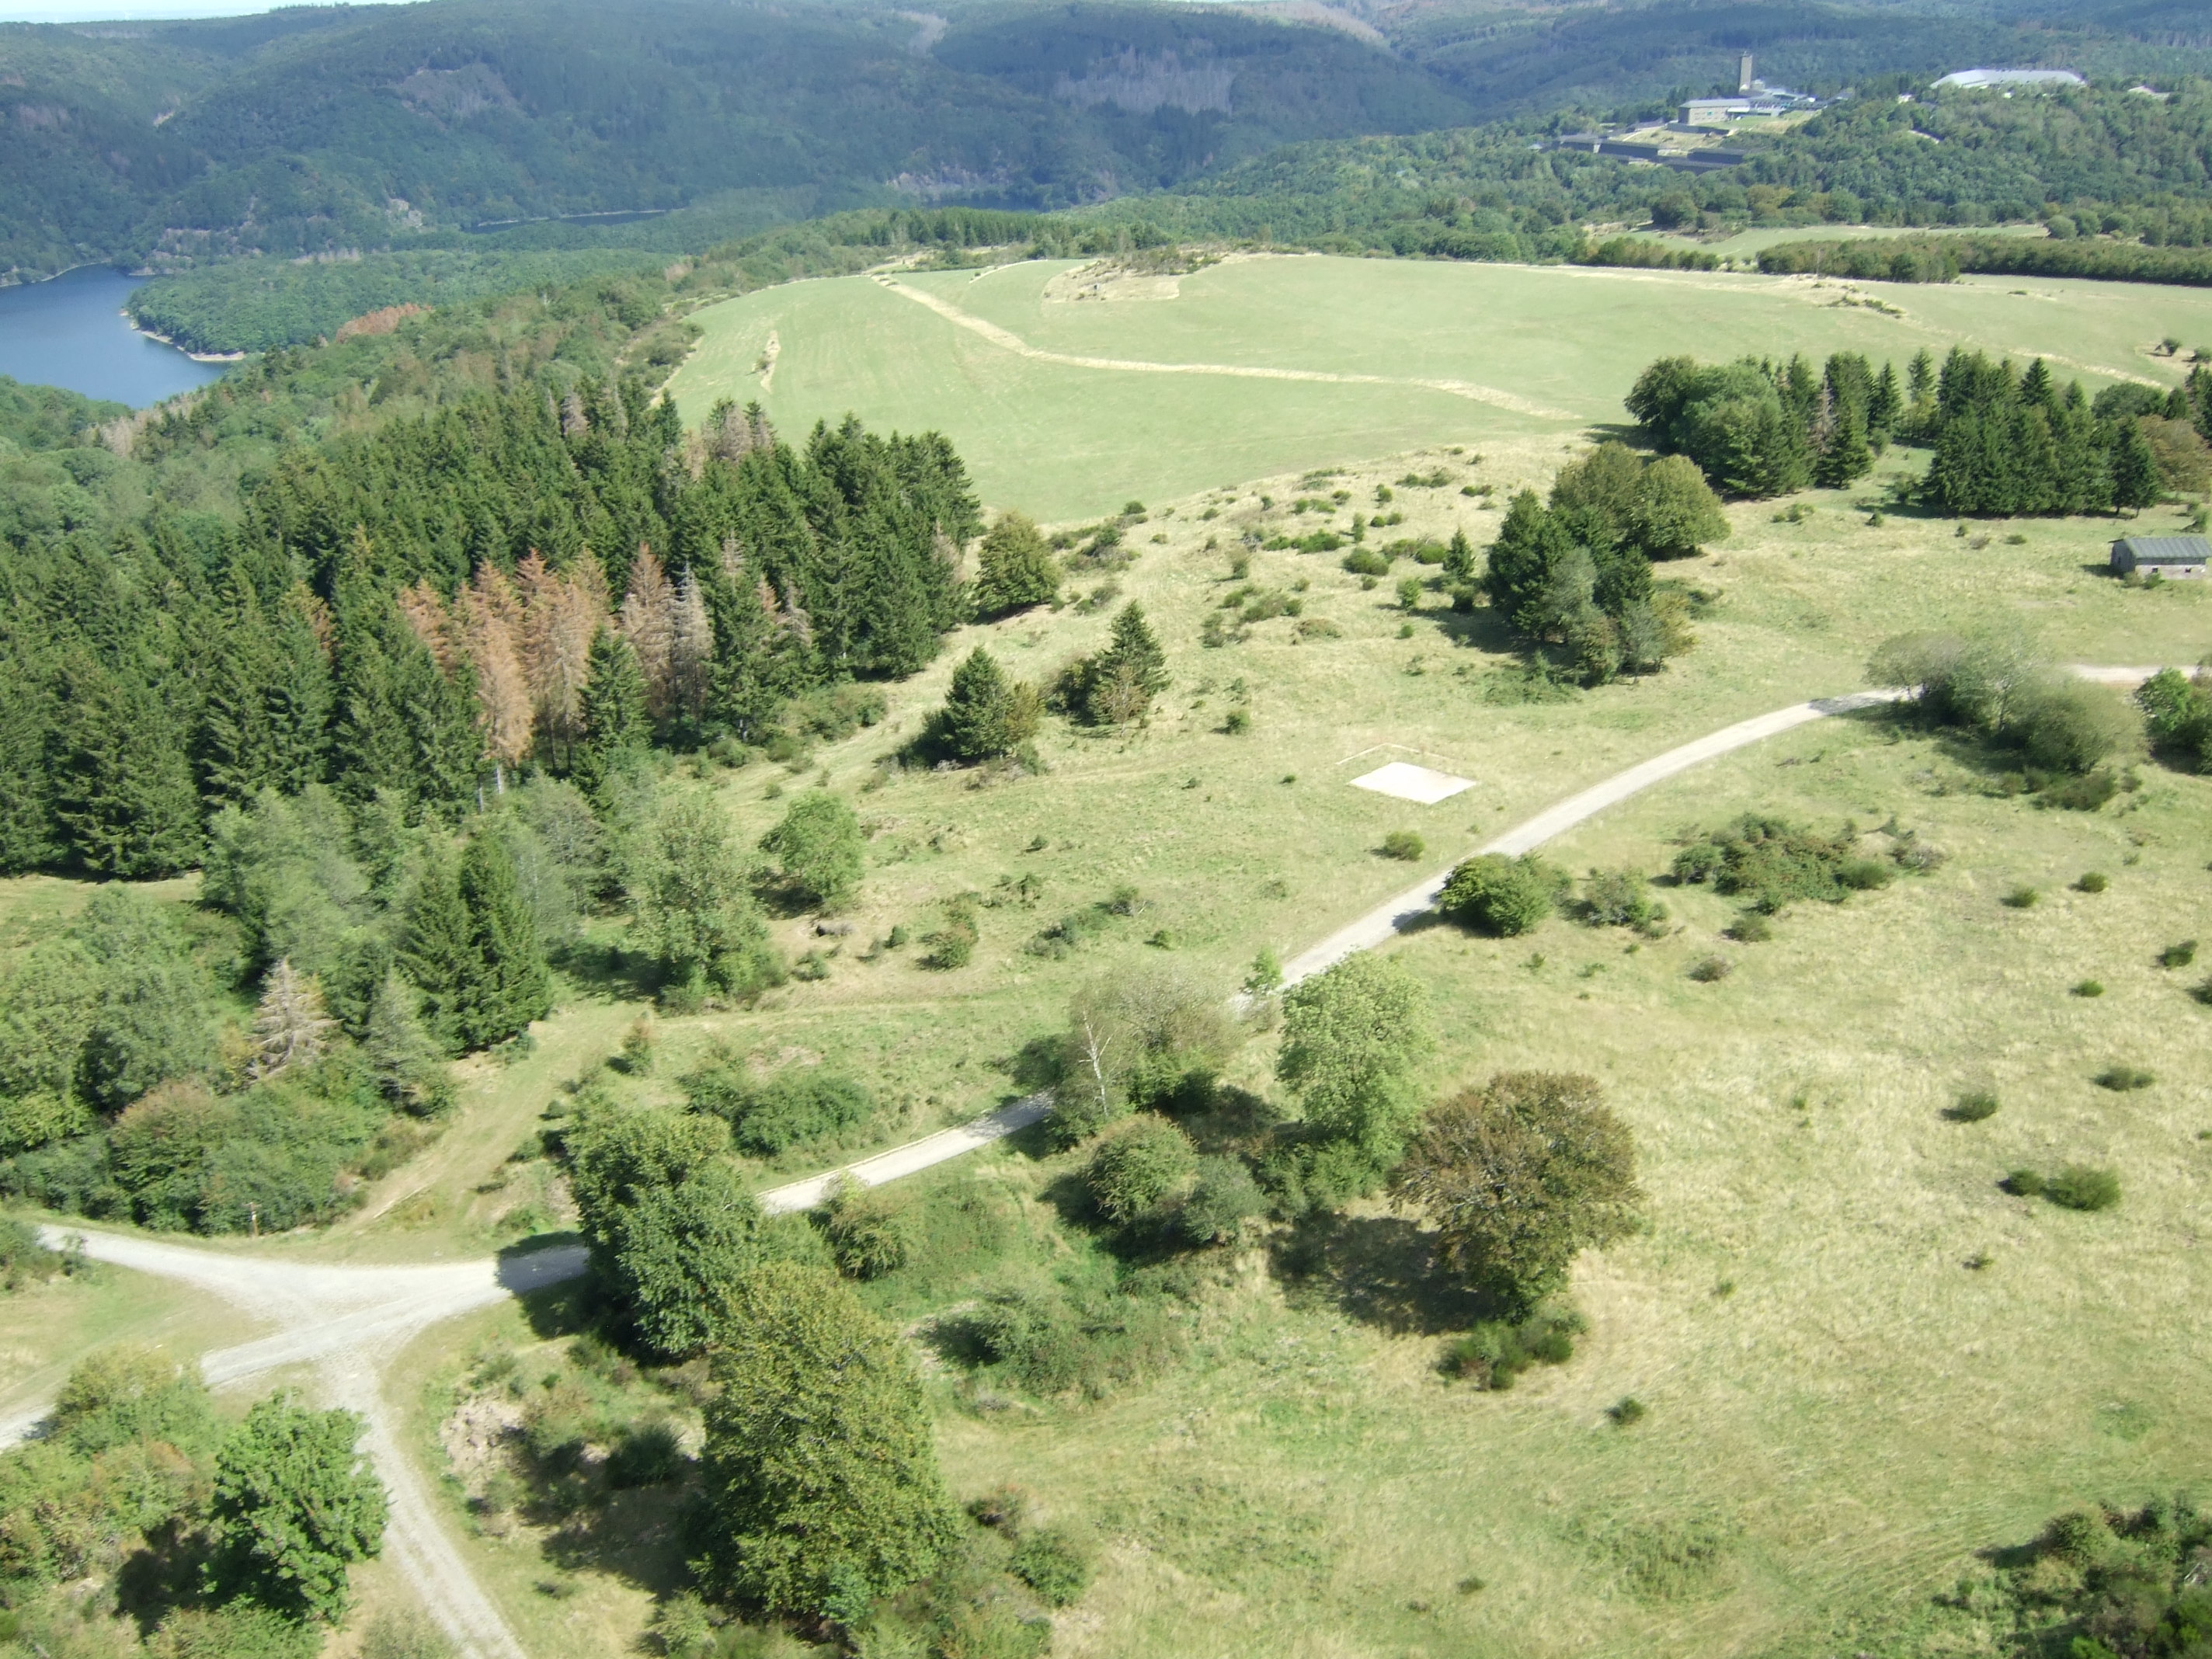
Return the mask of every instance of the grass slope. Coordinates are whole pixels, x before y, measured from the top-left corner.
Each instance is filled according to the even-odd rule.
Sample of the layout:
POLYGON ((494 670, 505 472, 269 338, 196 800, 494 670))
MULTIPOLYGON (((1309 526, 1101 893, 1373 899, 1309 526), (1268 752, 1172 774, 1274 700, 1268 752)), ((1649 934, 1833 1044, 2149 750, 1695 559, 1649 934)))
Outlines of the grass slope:
POLYGON ((1066 301, 1065 263, 1036 262, 975 272, 908 273, 896 278, 1042 352, 1170 365, 1211 364, 1384 377, 1382 386, 1135 371, 1045 362, 984 337, 866 276, 793 284, 712 306, 694 316, 706 336, 668 386, 689 418, 702 419, 717 398, 759 399, 788 431, 854 411, 872 425, 944 429, 968 459, 988 500, 1053 520, 1111 511, 1128 498, 1172 499, 1211 485, 1450 441, 1489 447, 1507 438, 1623 422, 1620 400, 1644 362, 1668 352, 1716 357, 1855 349, 1902 363, 1923 346, 1940 356, 1957 342, 2052 358, 2053 369, 2101 385, 2119 377, 2172 383, 2174 369, 2146 354, 2163 336, 2212 339, 2212 293, 2153 289, 2115 302, 2111 285, 2044 279, 1970 279, 1941 288, 1876 286, 1865 291, 1904 312, 1900 318, 1840 301, 1858 289, 1754 276, 1306 258, 1234 260, 1176 280, 1172 300, 1066 301), (1413 384, 1440 379, 1493 388, 1556 419, 1413 384), (773 374, 758 368, 774 335, 773 374))

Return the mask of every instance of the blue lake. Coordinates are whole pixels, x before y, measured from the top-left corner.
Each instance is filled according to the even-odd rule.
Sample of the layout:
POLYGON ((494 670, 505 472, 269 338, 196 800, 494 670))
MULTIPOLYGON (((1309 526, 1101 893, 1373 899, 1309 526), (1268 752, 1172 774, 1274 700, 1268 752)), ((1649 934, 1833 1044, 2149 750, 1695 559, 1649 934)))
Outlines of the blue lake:
POLYGON ((123 302, 141 281, 106 268, 82 268, 44 283, 0 288, 0 373, 21 382, 59 386, 89 397, 143 407, 218 379, 226 365, 197 362, 183 352, 134 331, 121 313, 123 302))

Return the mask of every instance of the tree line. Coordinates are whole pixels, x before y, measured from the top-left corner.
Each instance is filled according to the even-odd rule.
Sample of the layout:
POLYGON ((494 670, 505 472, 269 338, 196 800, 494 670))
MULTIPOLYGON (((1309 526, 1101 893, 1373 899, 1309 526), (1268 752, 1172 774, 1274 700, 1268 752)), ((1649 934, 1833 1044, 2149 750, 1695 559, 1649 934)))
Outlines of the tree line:
POLYGON ((2061 388, 2040 358, 2022 372, 2007 360, 1955 346, 1939 367, 1923 349, 1900 379, 1893 362, 1876 371, 1862 354, 1835 353, 1819 373, 1801 356, 1784 364, 1747 358, 1729 365, 1702 365, 1686 356, 1657 360, 1639 374, 1626 406, 1663 453, 1687 457, 1715 486, 1732 495, 1758 499, 1814 487, 1842 489, 1871 471, 1875 459, 1893 440, 1931 447, 1935 457, 1911 493, 1944 514, 1978 516, 2093 513, 2147 507, 2163 498, 2169 471, 2195 474, 2188 456, 2209 426, 2203 371, 2166 395, 2136 387, 2110 388, 2092 403, 2077 380, 2061 388), (2165 461, 2153 441, 2171 447, 2165 461))
POLYGON ((173 872, 198 861, 211 815, 272 789, 289 794, 321 781, 356 806, 386 795, 412 821, 459 812, 526 762, 599 784, 625 749, 761 739, 793 696, 856 675, 902 677, 924 665, 964 611, 961 551, 981 526, 963 467, 941 437, 878 437, 854 422, 817 428, 803 450, 781 442, 757 412, 723 407, 695 434, 635 384, 555 399, 542 389, 482 398, 283 460, 251 489, 236 530, 30 540, 0 551, 0 578, 12 605, 0 646, 0 772, 10 787, 0 817, 0 869, 68 868, 132 878, 173 872))

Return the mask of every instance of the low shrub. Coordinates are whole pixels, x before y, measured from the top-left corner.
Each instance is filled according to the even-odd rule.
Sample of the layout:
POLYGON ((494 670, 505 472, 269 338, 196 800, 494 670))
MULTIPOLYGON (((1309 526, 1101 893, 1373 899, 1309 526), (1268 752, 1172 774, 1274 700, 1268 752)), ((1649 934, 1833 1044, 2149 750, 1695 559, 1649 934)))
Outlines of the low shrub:
POLYGON ((1714 983, 1728 976, 1733 970, 1733 964, 1726 958, 1717 956, 1708 956, 1697 963, 1688 971, 1688 976, 1699 983, 1714 983))
POLYGON ((2075 884, 2076 890, 2087 894, 2099 894, 2106 890, 2109 885, 2109 879, 2104 873, 2097 872, 2087 872, 2080 876, 2075 884))
POLYGON ((906 1264, 912 1252, 912 1232, 907 1205, 896 1196, 848 1179, 841 1180, 824 1206, 823 1232, 839 1270, 853 1279, 871 1279, 894 1272, 906 1264))
POLYGON ((2121 1187, 2117 1173, 2108 1169, 2069 1164, 2045 1181, 2042 1195, 2053 1203, 2075 1211, 2094 1212, 2112 1208, 2121 1200, 2121 1187))
POLYGON ((1510 1389, 1520 1373, 1538 1364, 1561 1364, 1572 1358, 1575 1337, 1587 1329, 1586 1321, 1574 1310, 1544 1306, 1517 1323, 1501 1321, 1484 1322, 1447 1346, 1443 1364, 1446 1373, 1492 1391, 1510 1389))
POLYGON ((2032 908, 2039 903, 2041 896, 2039 890, 2032 885, 2021 884, 2013 888, 2002 896, 2001 902, 2007 907, 2020 909, 2032 908))
POLYGON ((2114 1065, 2098 1074, 2094 1080, 2100 1086, 2115 1092, 2136 1091, 2151 1087, 2155 1082, 2154 1074, 2147 1070, 2124 1065, 2114 1065))
POLYGON ((1754 910, 1743 912, 1726 931, 1726 936, 1738 943, 1761 943, 1771 941, 1773 931, 1771 921, 1765 915, 1754 910))
POLYGON ((1592 926, 1622 926, 1649 932, 1664 923, 1668 915, 1664 905, 1652 897, 1647 879, 1640 871, 1627 868, 1592 874, 1583 884, 1583 918, 1592 926))
POLYGON ((2102 1211, 2114 1206, 2120 1201, 2121 1188, 2116 1171, 2091 1166, 2069 1165, 2049 1176, 2025 1168, 2014 1170, 1999 1184, 2013 1195, 2027 1198, 2040 1197, 2063 1207, 2086 1212, 2102 1211))
POLYGON ((2044 782, 2035 791, 2039 804, 2064 810, 2094 811, 2108 803, 2121 791, 2121 781, 2109 769, 2100 768, 2085 775, 2061 775, 2044 782))
POLYGON ((1403 861, 1413 861, 1424 857, 1426 849, 1424 838, 1417 833, 1400 829, 1390 832, 1384 836, 1379 849, 1383 857, 1403 861))
POLYGON ((1630 1427, 1641 1421, 1648 1413, 1648 1409, 1636 1396, 1625 1396, 1607 1410, 1607 1415, 1617 1427, 1630 1427))
POLYGON ((1388 574, 1391 565, 1391 559, 1386 553, 1371 549, 1359 548, 1347 554, 1341 562, 1342 568, 1348 573, 1364 576, 1379 577, 1388 574))
POLYGON ((923 966, 936 970, 951 970, 964 967, 970 962, 980 937, 974 900, 963 898, 947 902, 945 907, 945 920, 940 928, 923 936, 921 942, 928 949, 921 960, 923 966))
POLYGON ((2101 997, 2105 993, 2105 988, 2102 982, 2093 978, 2076 982, 2071 988, 2071 994, 2080 998, 2091 999, 2101 997))
POLYGON ((2158 960, 2160 967, 2171 969, 2190 966, 2195 962, 2199 941, 2192 939, 2169 945, 2160 952, 2158 960))
POLYGON ((1892 865, 1858 854, 1856 831, 1847 825, 1837 836, 1827 837, 1773 817, 1748 814, 1681 849, 1671 869, 1676 880, 1687 885, 1710 882, 1717 892, 1745 899, 1754 910, 1771 915, 1797 899, 1840 902, 1852 893, 1886 886, 1894 872, 1892 865))
POLYGON ((1088 1586, 1094 1571, 1094 1555, 1085 1540, 1066 1529, 1048 1527, 1024 1530, 1009 1560, 1009 1570, 1050 1607, 1065 1607, 1076 1601, 1088 1586))
POLYGON ((1115 1223, 1127 1224, 1152 1212, 1196 1170, 1196 1155, 1188 1135, 1176 1125, 1152 1114, 1139 1114, 1103 1136, 1088 1164, 1085 1178, 1086 1189, 1102 1212, 1115 1223))
POLYGON ((1961 1093, 1949 1108, 1946 1109, 1944 1115, 1954 1121, 1970 1122, 1984 1121, 1994 1115, 1999 1109, 1999 1098, 1993 1091, 1980 1090, 1961 1093))
POLYGON ((1518 936, 1533 929, 1549 915, 1571 887, 1566 874, 1531 854, 1515 858, 1489 853, 1461 863, 1451 873, 1439 897, 1438 908, 1444 915, 1484 933, 1501 937, 1518 936))
POLYGON ((876 1103, 867 1088, 837 1071, 818 1066, 789 1066, 763 1078, 754 1077, 742 1059, 726 1048, 716 1048, 698 1068, 681 1080, 690 1109, 724 1117, 732 1126, 733 1144, 740 1150, 759 1157, 775 1157, 796 1145, 852 1128, 873 1115, 876 1103))
POLYGON ((63 1265, 61 1255, 45 1247, 34 1225, 13 1217, 0 1217, 0 1290, 15 1291, 26 1283, 50 1279, 63 1265))
POLYGON ((1250 1169, 1241 1158, 1209 1156, 1198 1160, 1196 1183, 1176 1212, 1176 1228, 1188 1243, 1200 1246, 1232 1242, 1239 1236, 1244 1221, 1264 1212, 1267 1203, 1250 1169))
POLYGON ((1043 1398, 1074 1393, 1093 1401, 1158 1370, 1171 1360, 1181 1345, 1182 1330, 1161 1298, 1123 1289, 1078 1292, 1057 1285, 1044 1288, 1005 1288, 986 1295, 967 1322, 981 1358, 1022 1389, 1043 1398))

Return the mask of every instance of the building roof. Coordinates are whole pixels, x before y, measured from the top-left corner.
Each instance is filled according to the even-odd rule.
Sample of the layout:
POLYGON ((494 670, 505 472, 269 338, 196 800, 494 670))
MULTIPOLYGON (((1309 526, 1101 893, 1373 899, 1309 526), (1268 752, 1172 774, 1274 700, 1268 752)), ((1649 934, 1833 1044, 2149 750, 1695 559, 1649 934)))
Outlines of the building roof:
POLYGON ((2056 84, 2086 85, 2083 76, 2070 70, 2046 69, 2006 70, 1978 68, 1949 73, 1939 78, 1934 84, 1938 87, 1979 88, 2056 84))
POLYGON ((2114 544, 2115 551, 2124 551, 2138 562, 2161 563, 2204 563, 2212 558, 2212 541, 2203 536, 2184 535, 2179 536, 2122 538, 2114 544))

